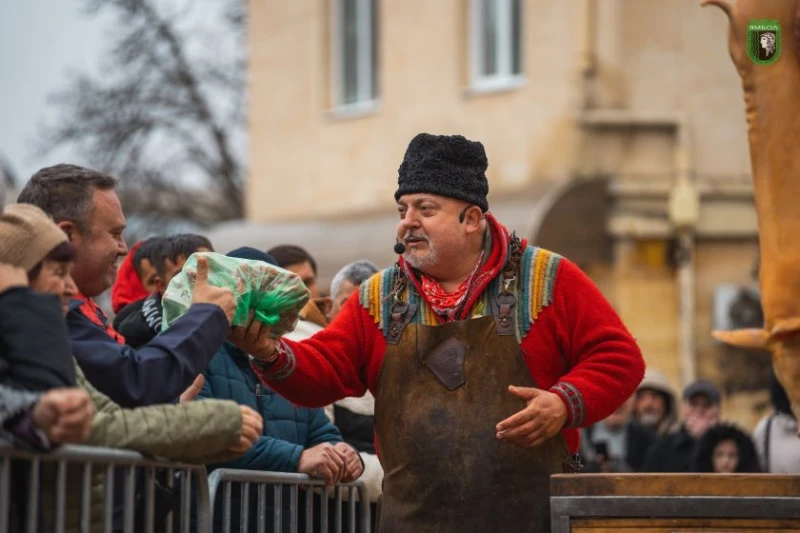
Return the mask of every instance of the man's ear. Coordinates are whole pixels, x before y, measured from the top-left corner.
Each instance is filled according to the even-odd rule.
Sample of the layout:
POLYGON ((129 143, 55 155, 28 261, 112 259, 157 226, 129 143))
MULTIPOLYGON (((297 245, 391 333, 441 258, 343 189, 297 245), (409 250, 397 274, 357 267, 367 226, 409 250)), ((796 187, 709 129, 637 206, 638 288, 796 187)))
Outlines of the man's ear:
POLYGON ((473 227, 476 229, 480 229, 480 222, 483 218, 483 213, 480 207, 473 205, 466 207, 462 213, 462 222, 466 224, 469 227, 473 227))
POLYGON ((73 243, 73 238, 75 233, 77 233, 77 229, 75 224, 71 221, 62 221, 57 224, 60 229, 67 235, 69 241, 73 243))

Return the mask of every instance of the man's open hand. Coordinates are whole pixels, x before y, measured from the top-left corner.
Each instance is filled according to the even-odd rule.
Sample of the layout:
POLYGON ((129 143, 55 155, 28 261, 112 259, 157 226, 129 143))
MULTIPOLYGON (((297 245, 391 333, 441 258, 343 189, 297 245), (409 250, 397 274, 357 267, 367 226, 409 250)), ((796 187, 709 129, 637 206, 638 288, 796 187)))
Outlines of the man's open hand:
POLYGON ((523 387, 509 386, 509 392, 514 395, 527 401, 527 406, 522 410, 501 422, 496 426, 497 438, 514 444, 521 447, 534 447, 542 444, 560 432, 564 426, 567 418, 567 412, 565 404, 557 394, 548 391, 530 387, 523 387))

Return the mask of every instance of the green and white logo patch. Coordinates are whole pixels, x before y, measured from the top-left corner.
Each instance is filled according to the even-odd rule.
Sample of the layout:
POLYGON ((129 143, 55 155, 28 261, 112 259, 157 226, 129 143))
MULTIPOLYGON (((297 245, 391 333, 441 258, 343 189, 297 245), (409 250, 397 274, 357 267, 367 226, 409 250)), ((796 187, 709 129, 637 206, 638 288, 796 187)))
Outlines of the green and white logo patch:
POLYGON ((747 30, 747 51, 749 56, 754 63, 761 65, 769 65, 775 62, 779 58, 781 50, 781 28, 778 20, 763 19, 765 20, 751 20, 748 25, 747 30))

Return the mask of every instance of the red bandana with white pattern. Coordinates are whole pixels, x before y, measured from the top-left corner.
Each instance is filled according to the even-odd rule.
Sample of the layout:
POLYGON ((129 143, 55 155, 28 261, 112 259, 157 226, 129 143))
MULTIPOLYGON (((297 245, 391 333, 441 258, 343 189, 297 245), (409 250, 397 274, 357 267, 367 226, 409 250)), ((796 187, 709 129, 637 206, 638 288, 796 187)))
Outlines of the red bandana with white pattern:
POLYGON ((420 275, 421 284, 427 300, 432 309, 440 316, 446 317, 447 321, 451 321, 455 319, 457 313, 464 302, 482 263, 483 257, 483 251, 481 254, 472 272, 459 286, 455 291, 447 293, 440 283, 436 280, 424 274, 420 275))

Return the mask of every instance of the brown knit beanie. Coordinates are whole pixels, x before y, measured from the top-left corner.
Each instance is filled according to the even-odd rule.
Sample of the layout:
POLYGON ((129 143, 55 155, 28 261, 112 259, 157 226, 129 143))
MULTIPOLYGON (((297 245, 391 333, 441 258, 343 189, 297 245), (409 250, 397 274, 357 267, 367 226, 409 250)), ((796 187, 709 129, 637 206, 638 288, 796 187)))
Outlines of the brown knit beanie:
POLYGON ((0 216, 0 261, 23 268, 27 273, 46 257, 54 249, 60 244, 68 241, 66 234, 57 226, 49 216, 36 206, 28 204, 13 204, 7 206, 0 216))

